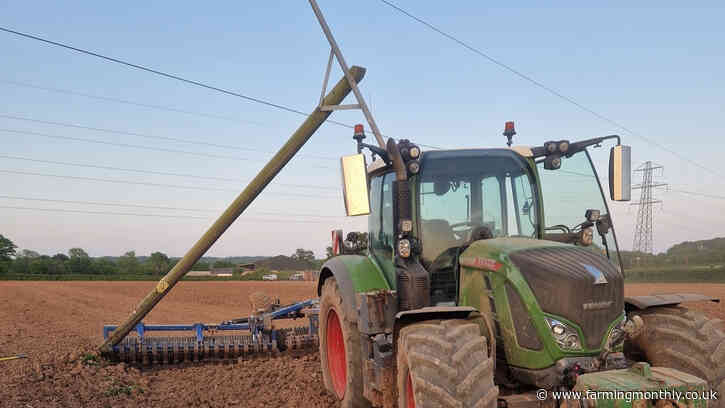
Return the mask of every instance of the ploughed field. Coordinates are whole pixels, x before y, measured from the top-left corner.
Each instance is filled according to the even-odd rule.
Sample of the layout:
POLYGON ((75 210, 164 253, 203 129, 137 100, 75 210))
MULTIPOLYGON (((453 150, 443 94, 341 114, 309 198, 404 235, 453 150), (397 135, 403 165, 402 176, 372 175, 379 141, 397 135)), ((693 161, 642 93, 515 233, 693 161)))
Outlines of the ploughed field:
MULTIPOLYGON (((143 297, 155 286, 155 282, 15 282, 1 281, 0 286, 0 357, 26 352, 29 358, 0 362, 0 407, 184 407, 199 406, 222 407, 335 407, 335 400, 323 389, 318 354, 314 353, 296 357, 287 355, 271 359, 262 358, 231 364, 209 364, 139 370, 122 364, 108 365, 90 360, 88 353, 93 353, 102 339, 102 325, 122 322, 143 297)), ((282 303, 290 303, 315 296, 315 282, 182 282, 175 287, 144 320, 148 323, 177 323, 216 322, 249 314, 249 294, 258 290, 280 297, 282 303)), ((673 292, 695 292, 725 298, 725 284, 647 284, 627 284, 625 293, 632 295, 673 292)), ((725 321, 725 304, 700 303, 689 305, 725 321)))

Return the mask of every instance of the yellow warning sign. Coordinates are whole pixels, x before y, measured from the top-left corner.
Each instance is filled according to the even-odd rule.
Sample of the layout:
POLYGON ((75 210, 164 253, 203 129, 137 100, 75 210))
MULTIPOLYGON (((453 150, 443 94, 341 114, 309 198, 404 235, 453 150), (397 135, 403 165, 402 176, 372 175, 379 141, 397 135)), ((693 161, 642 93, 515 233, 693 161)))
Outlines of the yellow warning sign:
POLYGON ((156 291, 160 294, 164 292, 168 289, 169 285, 168 282, 163 279, 159 281, 156 287, 156 291))

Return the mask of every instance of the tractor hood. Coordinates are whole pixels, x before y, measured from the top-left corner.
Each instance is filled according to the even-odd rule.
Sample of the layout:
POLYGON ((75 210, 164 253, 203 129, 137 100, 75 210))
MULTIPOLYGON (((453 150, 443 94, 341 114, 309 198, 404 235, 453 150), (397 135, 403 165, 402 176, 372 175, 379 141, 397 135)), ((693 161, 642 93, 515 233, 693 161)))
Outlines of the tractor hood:
MULTIPOLYGON (((616 266, 592 247, 587 248, 549 241, 521 238, 496 238, 476 241, 464 251, 460 259, 461 266, 482 269, 504 274, 507 282, 515 287, 522 284, 521 277, 528 285, 542 311, 547 314, 562 317, 579 326, 583 332, 583 344, 590 350, 599 349, 609 327, 623 312, 623 277, 616 266)), ((522 294, 521 290, 517 287, 517 293, 522 294)))

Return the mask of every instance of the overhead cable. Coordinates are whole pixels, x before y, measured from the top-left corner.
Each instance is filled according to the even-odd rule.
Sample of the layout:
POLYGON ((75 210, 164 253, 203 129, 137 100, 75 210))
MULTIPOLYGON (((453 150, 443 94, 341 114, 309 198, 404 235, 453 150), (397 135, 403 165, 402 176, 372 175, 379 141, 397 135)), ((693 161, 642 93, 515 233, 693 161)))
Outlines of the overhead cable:
POLYGON ((713 170, 682 154, 634 131, 618 122, 590 108, 557 90, 544 84, 530 76, 525 74, 496 58, 462 40, 448 33, 397 5, 387 0, 379 0, 383 3, 432 30, 487 60, 559 98, 592 115, 628 133, 633 136, 641 139, 649 144, 667 152, 690 164, 719 177, 723 177, 723 174, 713 170))

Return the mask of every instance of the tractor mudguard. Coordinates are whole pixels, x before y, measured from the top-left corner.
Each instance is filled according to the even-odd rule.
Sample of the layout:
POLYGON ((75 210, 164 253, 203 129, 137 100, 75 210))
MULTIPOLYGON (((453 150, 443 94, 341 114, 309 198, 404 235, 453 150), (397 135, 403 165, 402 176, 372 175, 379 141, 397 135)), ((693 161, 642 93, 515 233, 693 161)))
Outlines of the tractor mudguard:
POLYGON ((397 340, 399 331, 405 326, 412 323, 428 320, 449 319, 467 319, 473 312, 478 312, 474 307, 466 306, 437 306, 433 307, 426 307, 414 310, 402 311, 398 312, 395 316, 394 338, 397 340))
POLYGON ((624 299, 626 311, 637 310, 642 310, 657 306, 670 306, 677 305, 681 303, 704 301, 710 301, 719 303, 721 299, 699 294, 688 293, 674 294, 659 294, 640 296, 625 297, 624 299))
POLYGON ((317 293, 321 296, 321 291, 325 280, 331 277, 335 278, 343 298, 343 304, 349 316, 358 316, 356 294, 366 292, 378 290, 391 290, 391 287, 385 278, 383 272, 376 263, 367 256, 359 255, 340 255, 330 259, 322 266, 319 277, 317 287, 317 293))
POLYGON ((469 306, 438 306, 434 307, 426 307, 418 309, 398 312, 395 317, 397 321, 405 322, 422 320, 441 319, 465 318, 472 313, 478 311, 474 308, 469 306))

